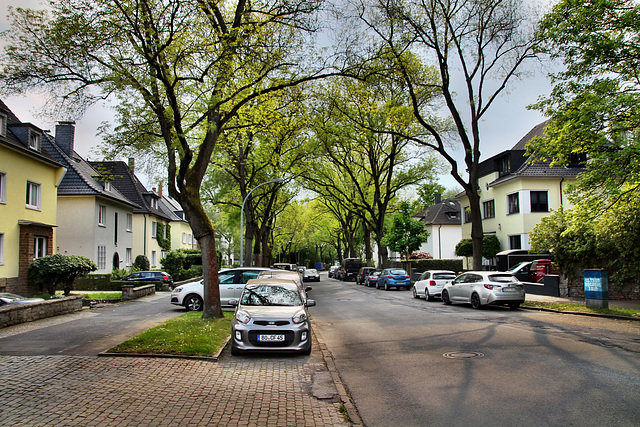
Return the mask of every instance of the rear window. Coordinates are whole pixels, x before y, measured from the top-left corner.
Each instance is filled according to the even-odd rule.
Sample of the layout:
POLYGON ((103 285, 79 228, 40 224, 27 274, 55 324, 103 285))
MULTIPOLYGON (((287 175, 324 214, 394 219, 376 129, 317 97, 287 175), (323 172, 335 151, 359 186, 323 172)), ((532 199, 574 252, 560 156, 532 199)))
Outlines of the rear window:
POLYGON ((515 276, 508 274, 496 274, 492 275, 487 276, 491 282, 505 283, 509 283, 518 282, 518 280, 515 276))
POLYGON ((436 273, 433 278, 435 279, 433 280, 451 280, 455 279, 456 276, 453 274, 440 274, 436 273))
POLYGON ((407 272, 405 270, 401 269, 391 269, 390 272, 390 274, 395 275, 407 275, 407 272))

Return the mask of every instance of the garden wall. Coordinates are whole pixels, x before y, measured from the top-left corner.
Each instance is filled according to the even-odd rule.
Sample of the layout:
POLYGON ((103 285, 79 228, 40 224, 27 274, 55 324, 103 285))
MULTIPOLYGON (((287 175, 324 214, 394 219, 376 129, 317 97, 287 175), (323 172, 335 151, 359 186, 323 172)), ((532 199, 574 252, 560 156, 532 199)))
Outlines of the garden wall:
POLYGON ((48 300, 42 302, 4 307, 0 307, 0 328, 21 323, 28 322, 59 315, 72 313, 82 310, 82 296, 69 296, 64 298, 48 300))

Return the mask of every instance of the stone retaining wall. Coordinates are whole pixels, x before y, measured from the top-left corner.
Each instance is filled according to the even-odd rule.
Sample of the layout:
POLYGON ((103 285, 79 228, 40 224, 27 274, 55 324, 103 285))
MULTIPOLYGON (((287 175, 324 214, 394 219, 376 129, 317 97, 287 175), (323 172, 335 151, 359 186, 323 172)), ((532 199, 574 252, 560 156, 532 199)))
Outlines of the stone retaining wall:
POLYGON ((126 301, 143 297, 148 295, 155 294, 155 284, 148 284, 150 285, 145 285, 137 287, 134 287, 134 285, 122 285, 122 301, 126 301))
POLYGON ((69 296, 64 298, 48 300, 40 302, 22 305, 17 305, 0 308, 0 328, 21 323, 32 321, 64 314, 67 314, 82 310, 82 296, 69 296))

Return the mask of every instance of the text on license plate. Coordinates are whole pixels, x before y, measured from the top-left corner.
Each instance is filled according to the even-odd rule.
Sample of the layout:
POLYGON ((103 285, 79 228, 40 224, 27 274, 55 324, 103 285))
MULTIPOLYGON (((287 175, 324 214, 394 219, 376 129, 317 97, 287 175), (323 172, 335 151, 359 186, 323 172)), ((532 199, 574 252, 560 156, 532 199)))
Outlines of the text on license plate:
POLYGON ((285 335, 279 334, 271 334, 267 335, 258 335, 258 341, 263 342, 284 342, 285 340, 285 335))
POLYGON ((516 290, 516 288, 506 287, 504 288, 502 288, 502 292, 515 292, 516 290))

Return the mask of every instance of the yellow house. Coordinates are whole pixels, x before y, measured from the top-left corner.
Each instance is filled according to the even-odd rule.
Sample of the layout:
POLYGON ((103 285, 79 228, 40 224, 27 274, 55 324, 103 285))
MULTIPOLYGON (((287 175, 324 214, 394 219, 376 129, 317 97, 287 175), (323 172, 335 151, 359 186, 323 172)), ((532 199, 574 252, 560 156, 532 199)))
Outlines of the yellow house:
POLYGON ((38 289, 30 288, 27 282, 28 265, 35 259, 53 253, 56 244, 54 230, 57 223, 57 188, 67 170, 51 156, 43 147, 43 140, 48 137, 41 129, 28 123, 22 123, 1 100, 0 102, 0 291, 11 292, 27 296, 36 293, 38 289))
MULTIPOLYGON (((546 122, 536 126, 511 149, 498 154, 482 162, 479 166, 479 189, 484 235, 495 234, 500 242, 502 250, 515 249, 530 249, 530 244, 528 234, 542 219, 561 206, 565 208, 570 207, 565 191, 567 183, 575 180, 578 174, 586 170, 579 158, 569 166, 550 166, 549 162, 526 163, 526 145, 532 138, 543 135, 546 122)), ((463 194, 458 196, 461 203, 463 216, 462 239, 471 237, 471 220, 468 197, 463 194)))

